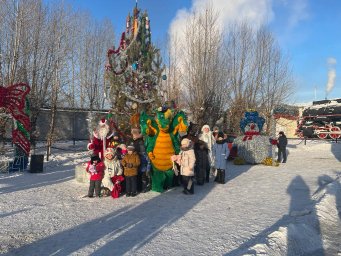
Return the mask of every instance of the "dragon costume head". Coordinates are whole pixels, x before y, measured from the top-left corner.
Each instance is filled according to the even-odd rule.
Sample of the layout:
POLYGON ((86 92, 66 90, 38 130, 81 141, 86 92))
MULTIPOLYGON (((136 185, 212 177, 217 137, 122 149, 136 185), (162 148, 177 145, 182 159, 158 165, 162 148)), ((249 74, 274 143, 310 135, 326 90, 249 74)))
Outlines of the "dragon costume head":
POLYGON ((158 109, 156 112, 156 119, 155 119, 158 126, 160 130, 164 132, 168 132, 170 128, 171 123, 173 115, 173 111, 170 109, 165 110, 161 109, 158 109))

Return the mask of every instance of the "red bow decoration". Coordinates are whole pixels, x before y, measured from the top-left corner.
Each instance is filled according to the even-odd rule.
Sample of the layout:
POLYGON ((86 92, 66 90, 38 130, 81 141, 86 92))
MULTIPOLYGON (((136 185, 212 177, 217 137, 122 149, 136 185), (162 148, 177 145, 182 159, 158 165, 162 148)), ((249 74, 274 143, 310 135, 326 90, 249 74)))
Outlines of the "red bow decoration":
POLYGON ((261 133, 257 131, 247 131, 246 133, 245 131, 245 136, 243 137, 243 141, 249 140, 253 140, 252 139, 254 135, 258 135, 261 133))
POLYGON ((25 107, 25 99, 30 90, 30 88, 27 84, 21 83, 13 85, 6 87, 4 87, 0 86, 0 108, 2 107, 7 109, 11 114, 13 118, 21 122, 26 130, 30 130, 30 122, 29 117, 22 111, 25 107))

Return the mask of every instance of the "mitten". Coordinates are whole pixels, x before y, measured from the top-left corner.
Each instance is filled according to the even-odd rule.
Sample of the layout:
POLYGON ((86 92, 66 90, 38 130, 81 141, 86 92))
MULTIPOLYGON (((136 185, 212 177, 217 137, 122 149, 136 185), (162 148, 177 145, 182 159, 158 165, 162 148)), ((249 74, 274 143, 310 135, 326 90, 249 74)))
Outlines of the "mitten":
POLYGON ((174 161, 173 163, 173 170, 175 175, 178 176, 179 172, 179 171, 174 161))
POLYGON ((174 162, 177 160, 177 155, 172 155, 171 157, 171 161, 174 162))

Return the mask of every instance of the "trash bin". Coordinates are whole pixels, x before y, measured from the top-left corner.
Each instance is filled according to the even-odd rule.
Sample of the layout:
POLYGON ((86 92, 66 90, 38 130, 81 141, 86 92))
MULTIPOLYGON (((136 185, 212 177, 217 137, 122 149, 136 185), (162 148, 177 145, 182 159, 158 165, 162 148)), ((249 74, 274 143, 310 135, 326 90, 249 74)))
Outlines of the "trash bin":
POLYGON ((39 173, 43 172, 44 155, 31 155, 30 168, 29 172, 34 173, 39 173))

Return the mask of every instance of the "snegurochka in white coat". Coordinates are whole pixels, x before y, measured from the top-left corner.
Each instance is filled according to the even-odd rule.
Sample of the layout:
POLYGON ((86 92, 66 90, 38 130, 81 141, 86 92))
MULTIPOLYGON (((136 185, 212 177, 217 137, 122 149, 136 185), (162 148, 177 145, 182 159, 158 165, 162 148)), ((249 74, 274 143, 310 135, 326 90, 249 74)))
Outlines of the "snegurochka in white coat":
POLYGON ((201 129, 201 133, 199 136, 199 140, 204 141, 207 145, 209 157, 209 159, 211 167, 213 167, 214 166, 212 152, 212 148, 215 143, 215 139, 213 135, 213 133, 210 129, 209 125, 205 124, 207 125, 203 125, 203 126, 201 129))

